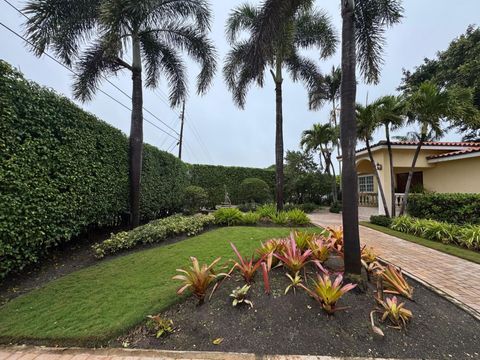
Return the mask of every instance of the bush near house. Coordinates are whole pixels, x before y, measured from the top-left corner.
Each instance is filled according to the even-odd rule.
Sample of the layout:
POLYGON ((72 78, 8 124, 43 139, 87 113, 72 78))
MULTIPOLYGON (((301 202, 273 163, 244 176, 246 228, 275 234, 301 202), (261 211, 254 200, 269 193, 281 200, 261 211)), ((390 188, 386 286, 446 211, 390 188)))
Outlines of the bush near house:
POLYGON ((311 223, 305 212, 299 209, 294 209, 287 211, 276 212, 275 205, 263 205, 254 212, 243 212, 236 208, 222 208, 214 212, 215 222, 219 225, 233 226, 236 225, 254 225, 261 222, 266 223, 273 223, 282 226, 303 226, 311 223))
POLYGON ((271 170, 255 168, 239 167, 232 167, 208 165, 201 165, 195 164, 189 166, 190 181, 192 185, 200 186, 206 190, 208 194, 208 206, 212 208, 224 202, 225 192, 225 186, 226 186, 230 199, 233 204, 238 204, 242 203, 240 193, 239 183, 248 178, 257 178, 266 182, 270 189, 270 193, 273 194, 274 183, 275 179, 275 172, 271 170))
MULTIPOLYGON (((120 131, 82 110, 72 102, 48 89, 26 80, 6 62, 0 61, 0 270, 0 279, 12 271, 17 271, 34 262, 51 247, 68 240, 91 227, 117 225, 128 211, 128 139, 120 131)), ((187 166, 171 155, 146 144, 144 148, 144 162, 141 199, 141 217, 145 220, 168 214, 181 208, 182 193, 187 183, 187 166)))
POLYGON ((425 194, 413 194, 409 197, 407 209, 409 215, 414 217, 430 219, 457 224, 480 224, 480 194, 449 194, 427 193, 425 194))
POLYGON ((480 251, 480 225, 459 225, 427 219, 420 219, 408 216, 401 216, 393 219, 390 227, 394 230, 411 234, 430 240, 437 241, 447 244, 454 244, 473 250, 480 251))
POLYGON ((392 219, 384 215, 372 215, 370 218, 370 222, 373 224, 386 227, 390 227, 391 223, 392 223, 392 219))

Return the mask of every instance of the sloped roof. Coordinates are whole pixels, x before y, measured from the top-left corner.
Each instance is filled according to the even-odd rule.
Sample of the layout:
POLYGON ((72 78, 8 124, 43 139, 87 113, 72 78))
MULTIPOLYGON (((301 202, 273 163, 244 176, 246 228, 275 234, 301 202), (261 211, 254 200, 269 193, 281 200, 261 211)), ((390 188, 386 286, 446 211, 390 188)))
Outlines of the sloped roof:
MULTIPOLYGON (((427 147, 431 146, 444 147, 451 147, 480 148, 480 143, 476 142, 424 142, 422 146, 427 147)), ((414 146, 418 145, 418 141, 391 141, 391 146, 414 146)), ((375 144, 370 146, 372 150, 377 147, 386 146, 388 141, 382 140, 375 144)), ((364 147, 356 151, 356 153, 362 152, 368 148, 364 147)))
POLYGON ((441 158, 445 158, 454 156, 463 155, 467 154, 480 152, 480 147, 472 147, 461 150, 450 152, 434 155, 428 156, 427 159, 429 160, 441 158))

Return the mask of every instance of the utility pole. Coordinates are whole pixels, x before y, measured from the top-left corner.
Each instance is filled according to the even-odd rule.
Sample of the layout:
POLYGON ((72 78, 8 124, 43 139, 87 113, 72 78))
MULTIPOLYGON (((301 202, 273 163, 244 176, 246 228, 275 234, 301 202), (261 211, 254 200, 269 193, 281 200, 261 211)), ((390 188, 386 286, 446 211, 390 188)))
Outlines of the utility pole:
POLYGON ((179 147, 179 151, 178 156, 180 160, 182 158, 182 154, 183 136, 184 121, 185 109, 185 100, 183 100, 182 110, 181 115, 181 125, 180 132, 179 147))

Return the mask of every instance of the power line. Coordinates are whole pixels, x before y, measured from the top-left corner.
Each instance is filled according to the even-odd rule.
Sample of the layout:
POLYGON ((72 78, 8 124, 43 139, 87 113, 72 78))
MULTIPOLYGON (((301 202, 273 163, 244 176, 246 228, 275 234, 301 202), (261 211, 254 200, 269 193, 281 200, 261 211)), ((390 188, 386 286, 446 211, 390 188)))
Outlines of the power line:
MULTIPOLYGON (((156 119, 169 129, 179 136, 179 133, 174 129, 149 110, 143 106, 142 107, 144 111, 145 111, 156 119)), ((104 76, 102 76, 103 79, 120 92, 131 100, 132 100, 131 96, 122 89, 115 84, 110 80, 104 76)), ((20 14, 25 17, 25 18, 30 19, 26 14, 14 5, 8 0, 2 0, 6 3, 20 14)), ((19 34, 15 33, 18 36, 31 45, 38 48, 38 47, 29 41, 19 34)), ((70 69, 72 68, 68 67, 62 63, 60 64, 73 72, 72 73, 76 74, 70 69)), ((9 30, 13 32, 13 30, 9 29, 9 30)), ((54 61, 58 62, 56 59, 54 61)), ((46 51, 45 54, 47 54, 46 51)))
MULTIPOLYGON (((1 22, 0 21, 0 25, 30 45, 36 47, 35 45, 14 30, 9 27, 1 22)), ((132 109, 108 93, 101 89, 98 89, 98 91, 105 95, 123 107, 131 112, 132 109)), ((45 56, 46 56, 72 73, 78 76, 78 74, 69 67, 62 63, 52 56, 46 52, 44 52, 45 56)), ((154 123, 144 117, 144 120, 148 123, 167 135, 177 140, 177 138, 158 126, 154 123)))

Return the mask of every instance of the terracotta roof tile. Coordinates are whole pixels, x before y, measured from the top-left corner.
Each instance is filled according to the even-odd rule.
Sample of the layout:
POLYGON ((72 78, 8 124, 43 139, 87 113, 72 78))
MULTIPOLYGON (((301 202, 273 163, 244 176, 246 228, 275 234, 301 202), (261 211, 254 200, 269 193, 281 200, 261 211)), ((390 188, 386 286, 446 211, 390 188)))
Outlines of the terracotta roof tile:
POLYGON ((445 153, 434 155, 428 156, 427 159, 431 159, 442 158, 453 156, 466 154, 471 153, 480 152, 480 147, 473 147, 462 150, 445 153))
MULTIPOLYGON (((431 146, 436 146, 455 147, 478 148, 480 147, 480 143, 476 142, 424 142, 422 145, 426 147, 431 146)), ((403 146, 401 145, 408 146, 417 145, 419 141, 391 141, 391 145, 398 146, 398 145, 403 146)), ((373 149, 379 146, 387 145, 387 141, 383 140, 369 147, 373 149)), ((366 146, 356 151, 357 153, 366 150, 366 146)))

